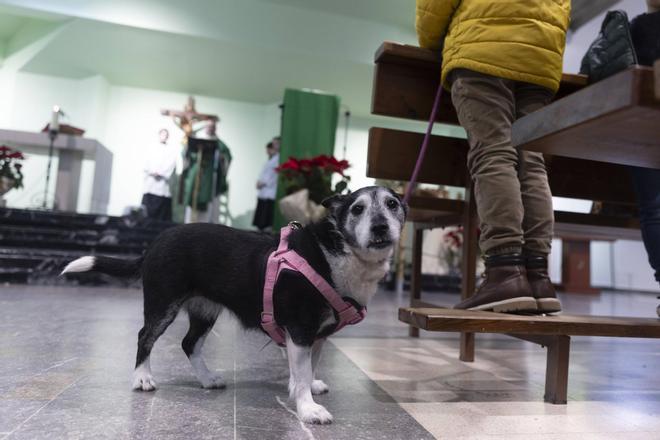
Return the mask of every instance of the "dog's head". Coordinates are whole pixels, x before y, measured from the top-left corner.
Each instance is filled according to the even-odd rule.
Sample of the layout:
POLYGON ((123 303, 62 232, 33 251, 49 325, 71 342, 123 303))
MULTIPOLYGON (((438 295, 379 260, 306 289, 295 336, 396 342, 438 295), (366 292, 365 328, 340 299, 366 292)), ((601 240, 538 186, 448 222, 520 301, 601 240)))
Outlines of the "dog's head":
POLYGON ((333 196, 323 201, 323 206, 329 210, 329 217, 343 237, 346 243, 350 247, 363 258, 371 260, 379 260, 390 255, 401 234, 407 212, 407 208, 402 202, 399 196, 389 188, 374 186, 362 188, 346 196, 333 196))

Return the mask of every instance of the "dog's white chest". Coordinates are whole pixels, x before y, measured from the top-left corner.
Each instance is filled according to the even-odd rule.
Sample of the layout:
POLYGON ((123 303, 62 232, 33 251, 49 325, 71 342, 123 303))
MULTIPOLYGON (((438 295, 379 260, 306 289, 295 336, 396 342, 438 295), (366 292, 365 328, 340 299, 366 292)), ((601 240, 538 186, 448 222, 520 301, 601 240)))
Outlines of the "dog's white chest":
POLYGON ((331 267, 332 278, 337 290, 341 296, 347 296, 351 297, 363 305, 367 304, 371 298, 376 292, 378 283, 385 275, 389 269, 389 259, 383 261, 378 263, 366 263, 351 254, 350 256, 328 256, 327 259, 331 267))

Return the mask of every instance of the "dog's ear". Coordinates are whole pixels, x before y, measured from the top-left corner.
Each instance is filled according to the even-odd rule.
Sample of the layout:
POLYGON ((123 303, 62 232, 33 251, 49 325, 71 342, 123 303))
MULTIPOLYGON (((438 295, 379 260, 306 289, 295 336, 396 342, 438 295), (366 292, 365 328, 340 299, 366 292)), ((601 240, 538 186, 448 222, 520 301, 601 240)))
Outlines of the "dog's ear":
POLYGON ((338 195, 334 195, 324 199, 321 203, 323 207, 325 207, 331 215, 335 213, 340 206, 345 202, 347 196, 338 195))

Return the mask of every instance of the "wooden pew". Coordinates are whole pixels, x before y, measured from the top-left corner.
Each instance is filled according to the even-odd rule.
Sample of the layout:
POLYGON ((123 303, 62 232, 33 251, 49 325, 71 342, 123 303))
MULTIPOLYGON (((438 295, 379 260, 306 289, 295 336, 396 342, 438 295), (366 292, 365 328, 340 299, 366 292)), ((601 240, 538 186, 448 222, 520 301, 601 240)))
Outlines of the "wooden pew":
POLYGON ((555 404, 566 404, 567 398, 568 374, 571 336, 600 336, 615 337, 660 338, 660 320, 654 319, 561 315, 557 316, 525 316, 486 312, 467 311, 432 307, 434 308, 400 308, 398 319, 415 327, 431 331, 490 333, 503 333, 547 347, 546 375, 544 401, 555 404))
MULTIPOLYGON (((428 120, 440 77, 440 61, 437 53, 415 47, 386 42, 377 50, 372 99, 372 114, 418 120, 428 120)), ((467 149, 466 140, 433 136, 418 182, 466 187, 466 199, 461 207, 455 203, 453 215, 443 211, 440 221, 461 219, 464 231, 462 298, 466 298, 474 292, 477 247, 476 234, 477 223, 475 205, 465 164, 467 149)), ((576 158, 552 157, 548 163, 550 184, 554 195, 627 204, 634 204, 634 196, 627 171, 620 166, 576 158)), ((421 144, 421 134, 374 128, 370 130, 368 176, 404 181, 409 179, 421 144)), ((576 227, 584 232, 599 230, 602 237, 620 234, 638 234, 638 222, 634 219, 622 220, 588 214, 556 213, 557 229, 565 228, 575 235, 576 227)), ((567 373, 569 338, 572 333, 561 330, 565 324, 560 323, 552 336, 542 338, 534 334, 516 336, 548 346, 548 362, 555 364, 554 371, 565 370, 556 366, 565 362, 567 373)), ((429 223, 416 224, 413 252, 412 306, 429 306, 419 301, 422 236, 429 223)), ((474 360, 474 344, 473 331, 486 331, 479 327, 459 325, 450 331, 461 331, 461 359, 467 361, 474 360)), ((584 88, 587 84, 586 77, 578 75, 564 75, 556 98, 568 96, 584 88)), ((448 124, 459 124, 449 94, 445 92, 436 121, 448 124)), ((565 403, 565 384, 557 383, 562 379, 554 373, 545 386, 555 392, 547 400, 557 403, 565 403)), ((428 328, 401 317, 403 321, 413 324, 412 335, 417 334, 418 328, 428 328)), ((453 318, 433 315, 433 323, 453 318)), ((418 200, 411 202, 415 212, 422 209, 418 200)), ((421 310, 417 314, 432 317, 432 311, 421 310)), ((623 322, 621 327, 637 325, 632 322, 623 322)), ((593 322, 582 321, 580 325, 591 326, 593 322)), ((430 215, 427 211, 421 219, 428 220, 430 215)), ((496 314, 494 319, 500 319, 504 315, 496 314)), ((470 312, 456 311, 459 315, 470 312)))
MULTIPOLYGON (((635 204, 635 196, 628 170, 622 166, 600 162, 562 157, 553 157, 547 164, 550 185, 553 195, 563 197, 604 201, 621 204, 635 204)), ((407 181, 411 176, 424 135, 420 133, 373 127, 369 131, 367 177, 407 181)), ((459 187, 466 187, 468 183, 467 168, 467 157, 468 145, 465 139, 433 135, 430 140, 425 160, 420 170, 418 182, 459 187)))
MULTIPOLYGON (((609 202, 623 204, 631 203, 634 197, 632 186, 627 170, 622 167, 604 163, 568 158, 554 158, 549 168, 549 178, 553 194, 569 198, 588 198, 595 197, 609 202)), ((373 127, 369 132, 367 177, 406 181, 412 173, 424 134, 373 127)), ((411 278, 411 306, 421 304, 421 260, 424 229, 461 225, 472 220, 466 218, 466 202, 461 200, 448 200, 411 197, 409 221, 413 222, 413 260, 411 278)), ((586 237, 600 240, 627 239, 640 240, 639 219, 555 211, 555 235, 582 244, 586 237)), ((420 170, 419 182, 464 187, 468 184, 466 165, 467 140, 432 135, 425 161, 420 170)), ((470 238, 470 234, 464 234, 470 252, 476 256, 476 237, 470 238)), ((465 272, 465 282, 474 278, 474 266, 470 265, 465 272)), ((461 292, 466 294, 474 289, 473 283, 465 283, 461 292)), ((411 327, 410 336, 418 336, 418 328, 411 327)), ((464 353, 464 359, 470 359, 470 353, 464 353)), ((570 284, 570 276, 564 278, 570 284)))
POLYGON ((576 92, 516 121, 512 130, 512 144, 521 149, 541 152, 547 154, 586 159, 598 158, 602 162, 660 169, 660 99, 656 99, 654 70, 649 67, 635 66, 576 92))
MULTIPOLYGON (((439 84, 441 63, 439 53, 418 47, 389 42, 384 42, 377 51, 375 57, 375 67, 372 97, 372 114, 410 119, 428 121, 436 91, 439 84)), ((586 86, 587 78, 582 75, 564 74, 557 96, 559 98, 572 93, 586 86)), ((451 102, 450 93, 445 93, 437 115, 437 122, 458 125, 456 114, 451 102)))

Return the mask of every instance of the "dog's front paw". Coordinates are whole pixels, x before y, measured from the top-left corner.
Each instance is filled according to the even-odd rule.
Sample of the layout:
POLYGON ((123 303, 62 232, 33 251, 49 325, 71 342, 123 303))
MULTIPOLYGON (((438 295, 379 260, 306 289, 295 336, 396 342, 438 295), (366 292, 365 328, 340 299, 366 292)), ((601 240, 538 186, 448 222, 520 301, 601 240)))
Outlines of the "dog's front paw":
POLYGON ((136 372, 134 375, 132 389, 139 391, 154 391, 156 388, 156 384, 151 374, 140 373, 136 372))
POLYGON ((219 375, 214 375, 212 374, 207 377, 203 378, 203 380, 200 380, 203 389, 221 389, 226 388, 226 383, 223 378, 219 375))
POLYGON ((322 406, 312 402, 302 405, 298 410, 298 415, 301 420, 306 423, 317 424, 328 424, 332 423, 333 419, 332 415, 322 406))
POLYGON ((329 391, 329 388, 327 384, 326 384, 321 380, 313 380, 312 384, 311 385, 311 391, 313 395, 318 395, 326 393, 329 391))

